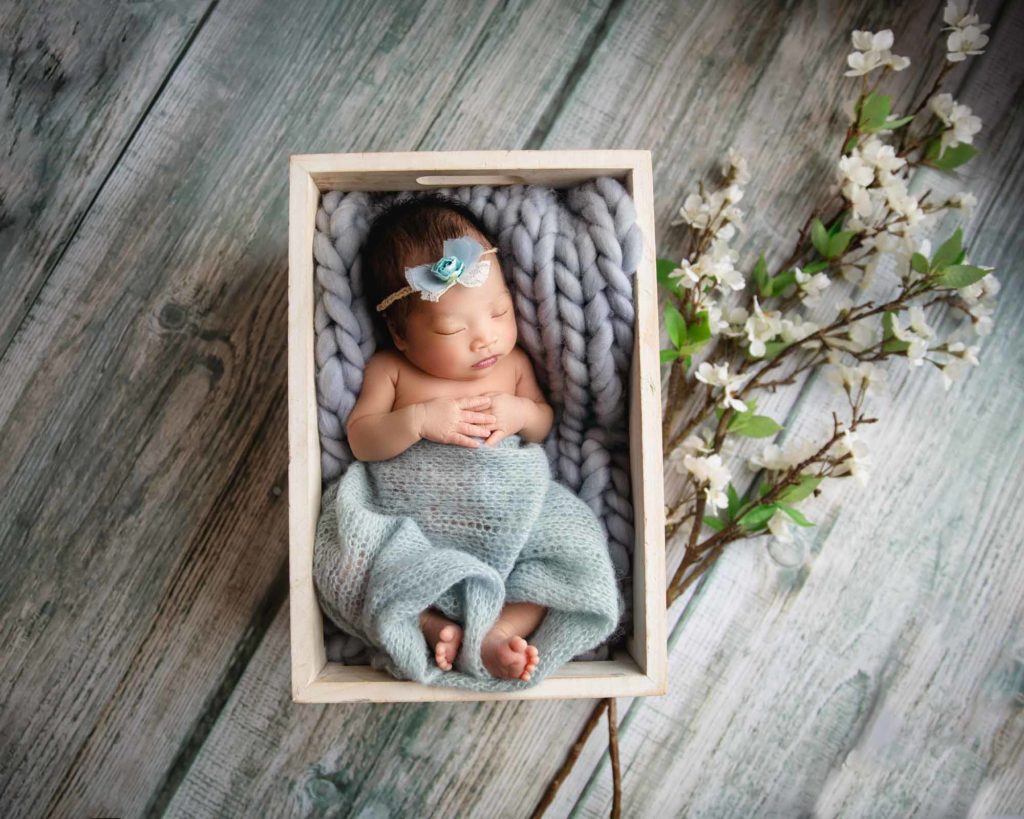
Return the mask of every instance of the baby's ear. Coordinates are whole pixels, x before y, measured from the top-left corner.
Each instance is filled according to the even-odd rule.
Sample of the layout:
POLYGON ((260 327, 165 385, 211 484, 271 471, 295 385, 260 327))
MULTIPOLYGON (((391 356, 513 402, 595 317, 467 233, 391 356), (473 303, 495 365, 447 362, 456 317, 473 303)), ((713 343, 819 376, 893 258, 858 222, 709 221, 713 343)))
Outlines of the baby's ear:
POLYGON ((385 320, 387 328, 396 347, 400 351, 404 351, 406 348, 406 342, 402 335, 396 329, 390 318, 386 318, 385 320))

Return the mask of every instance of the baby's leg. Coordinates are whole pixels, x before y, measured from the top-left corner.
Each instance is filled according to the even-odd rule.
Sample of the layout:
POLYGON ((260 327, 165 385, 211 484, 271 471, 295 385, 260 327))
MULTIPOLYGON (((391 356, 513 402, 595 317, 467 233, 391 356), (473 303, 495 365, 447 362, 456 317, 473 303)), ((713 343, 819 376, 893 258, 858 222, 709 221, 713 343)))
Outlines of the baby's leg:
POLYGON ((496 677, 515 678, 527 681, 537 665, 539 654, 536 647, 528 644, 525 638, 535 631, 546 614, 546 607, 528 602, 506 603, 494 625, 485 637, 481 647, 481 658, 488 671, 496 677))
POLYGON ((420 626, 429 645, 433 647, 436 662, 439 668, 446 671, 451 669, 461 644, 463 633, 462 627, 449 619, 433 607, 429 607, 420 613, 420 626))

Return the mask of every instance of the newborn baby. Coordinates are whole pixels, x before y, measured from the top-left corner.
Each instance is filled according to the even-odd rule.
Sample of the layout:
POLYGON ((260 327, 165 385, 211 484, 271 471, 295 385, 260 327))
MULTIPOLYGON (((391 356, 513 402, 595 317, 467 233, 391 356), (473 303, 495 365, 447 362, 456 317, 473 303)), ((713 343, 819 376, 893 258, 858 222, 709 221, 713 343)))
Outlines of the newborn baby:
MULTIPOLYGON (((493 447, 506 436, 517 435, 525 442, 542 443, 552 427, 554 413, 538 386, 529 357, 517 345, 517 326, 512 298, 495 247, 472 212, 455 201, 422 198, 401 203, 376 220, 364 250, 364 265, 375 274, 365 279, 368 302, 375 305, 379 336, 389 337, 395 348, 382 348, 367 362, 361 391, 345 425, 352 454, 361 461, 383 461, 395 457, 422 439, 466 448, 493 447)), ((480 659, 493 676, 527 681, 539 662, 538 649, 526 641, 541 623, 548 609, 530 602, 507 603, 481 645, 480 659)), ((450 671, 462 644, 463 628, 431 606, 420 613, 420 626, 439 669, 450 671)))

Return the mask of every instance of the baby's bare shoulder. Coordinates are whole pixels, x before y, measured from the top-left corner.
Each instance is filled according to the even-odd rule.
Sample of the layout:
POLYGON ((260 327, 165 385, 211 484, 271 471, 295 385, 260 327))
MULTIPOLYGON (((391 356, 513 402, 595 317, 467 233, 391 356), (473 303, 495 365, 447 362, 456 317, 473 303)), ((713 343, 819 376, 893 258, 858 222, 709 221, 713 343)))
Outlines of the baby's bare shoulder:
POLYGON ((376 351, 367 362, 364 371, 364 378, 377 378, 388 377, 393 383, 397 381, 403 359, 397 352, 387 348, 383 348, 376 351))

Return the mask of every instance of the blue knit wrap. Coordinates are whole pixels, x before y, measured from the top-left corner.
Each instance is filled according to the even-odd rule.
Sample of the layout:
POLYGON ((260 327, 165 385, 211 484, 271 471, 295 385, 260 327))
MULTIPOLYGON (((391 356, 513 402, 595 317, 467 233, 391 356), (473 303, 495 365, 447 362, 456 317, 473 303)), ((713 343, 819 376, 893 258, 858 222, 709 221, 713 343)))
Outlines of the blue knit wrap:
POLYGON ((512 435, 491 446, 473 448, 421 440, 390 460, 353 463, 342 478, 328 488, 315 541, 313 571, 319 602, 330 618, 374 648, 370 663, 400 679, 481 691, 510 691, 534 686, 577 654, 596 646, 614 630, 624 609, 601 523, 585 502, 552 478, 544 447, 512 435), (528 640, 539 652, 538 664, 529 681, 492 677, 480 659, 481 642, 507 602, 529 601, 549 607, 544 619, 528 640), (419 625, 419 614, 430 605, 464 626, 463 641, 452 670, 441 671, 419 625))

